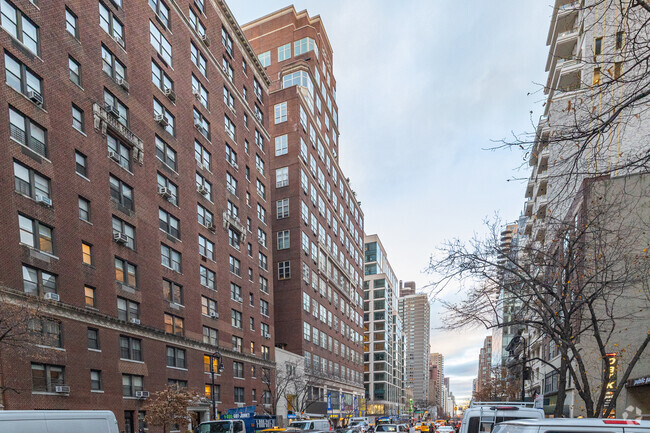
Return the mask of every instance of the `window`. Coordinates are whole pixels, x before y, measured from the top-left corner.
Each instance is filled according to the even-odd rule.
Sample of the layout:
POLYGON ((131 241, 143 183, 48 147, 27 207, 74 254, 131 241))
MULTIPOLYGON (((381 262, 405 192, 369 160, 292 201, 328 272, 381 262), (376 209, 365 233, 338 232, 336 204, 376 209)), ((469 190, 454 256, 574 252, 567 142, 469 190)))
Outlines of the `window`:
POLYGON ((593 86, 600 85, 601 81, 601 68, 599 67, 595 68, 594 67, 593 76, 593 86))
POLYGON ((107 110, 111 110, 117 116, 117 120, 125 126, 128 127, 128 108, 117 98, 110 92, 104 88, 104 100, 105 106, 107 110))
POLYGON ((88 348, 91 349, 96 350, 100 350, 100 346, 99 339, 98 330, 94 328, 88 328, 87 332, 88 348))
POLYGON ((209 258, 210 260, 214 260, 214 243, 210 241, 206 238, 201 235, 200 234, 198 239, 199 247, 199 251, 200 255, 209 258))
POLYGON ((180 317, 165 313, 164 315, 165 331, 166 333, 175 335, 180 336, 184 336, 184 319, 180 317))
POLYGON ((35 54, 39 54, 39 28, 20 10, 7 0, 0 1, 0 24, 10 35, 21 42, 26 47, 35 54))
POLYGON ((595 39, 594 48, 594 55, 601 55, 602 53, 602 46, 603 38, 601 37, 599 37, 595 39))
POLYGON ((73 104, 72 107, 72 127, 81 132, 84 132, 84 114, 82 110, 73 104))
POLYGON ((229 192, 234 195, 237 196, 237 188, 238 182, 228 171, 226 174, 226 187, 229 192))
POLYGON ((279 250, 288 249, 290 246, 290 231, 288 230, 282 230, 284 231, 279 231, 277 235, 277 249, 279 250))
POLYGON ((276 211, 277 219, 289 218, 289 198, 284 198, 286 199, 277 200, 276 203, 276 211))
POLYGON ((98 391, 102 389, 101 378, 101 371, 97 370, 92 370, 90 371, 91 391, 98 391))
POLYGON ((48 157, 48 150, 46 142, 46 130, 26 116, 9 106, 10 137, 15 141, 28 147, 35 152, 45 157, 48 157))
POLYGON ((144 390, 143 376, 134 375, 128 374, 122 374, 122 387, 123 397, 134 397, 136 394, 136 392, 144 390))
POLYGON ((257 207, 257 215, 260 220, 261 221, 266 224, 266 211, 258 202, 257 207))
POLYGON ((232 58, 233 54, 233 41, 232 39, 224 27, 222 27, 222 43, 226 49, 226 51, 232 58))
POLYGON ((165 130, 171 135, 175 137, 175 119, 171 112, 163 105, 156 99, 154 97, 153 102, 154 119, 164 119, 167 125, 163 125, 165 130))
POLYGON ((244 377, 244 364, 241 362, 233 361, 233 371, 232 373, 234 378, 239 378, 243 379, 244 377))
POLYGON ((232 350, 237 352, 239 353, 243 353, 243 338, 239 337, 233 335, 231 340, 232 342, 232 350))
POLYGON ((42 317, 40 318, 33 318, 28 321, 28 329, 30 333, 35 336, 40 344, 52 347, 63 348, 61 323, 59 321, 42 317))
POLYGON ((200 268, 200 282, 203 286, 216 291, 216 273, 207 268, 201 265, 200 268))
POLYGON ((53 229, 37 220, 19 214, 18 218, 19 222, 20 243, 43 252, 52 254, 54 253, 53 238, 53 229))
POLYGON ((69 56, 68 67, 69 65, 69 77, 72 82, 81 87, 81 66, 76 60, 69 56))
POLYGON ((41 78, 37 76, 23 64, 7 53, 5 53, 5 71, 6 83, 16 91, 24 94, 29 98, 36 97, 35 93, 42 99, 43 97, 42 82, 41 78))
POLYGON ((269 303, 266 301, 261 299, 260 302, 260 310, 261 314, 268 317, 269 315, 269 303))
POLYGON ((268 67, 271 63, 270 50, 259 55, 258 54, 258 58, 260 62, 263 67, 268 67))
POLYGON ((276 188, 280 188, 289 185, 289 176, 288 167, 283 167, 276 170, 276 188))
POLYGON ((233 141, 236 141, 236 128, 234 124, 230 119, 228 116, 224 116, 224 119, 225 131, 228 135, 233 141))
POLYGON ((616 50, 618 50, 622 49, 625 41, 625 33, 624 31, 620 31, 616 33, 616 39, 615 46, 616 50))
POLYGON ((78 38, 77 16, 73 13, 72 13, 67 7, 65 11, 66 13, 66 29, 73 37, 78 38))
POLYGON ((259 263, 259 267, 266 271, 268 271, 268 260, 266 255, 260 252, 258 254, 259 263))
POLYGON ((181 253, 171 248, 164 244, 161 244, 161 264, 166 267, 180 273, 182 272, 181 263, 181 253))
POLYGON ((210 201, 212 201, 212 194, 211 183, 198 173, 197 172, 195 177, 196 181, 197 191, 204 197, 210 201))
POLYGON ((237 302, 241 303, 242 301, 242 296, 241 287, 236 284, 232 283, 230 285, 231 295, 231 299, 237 302))
POLYGON ((151 44, 165 62, 170 66, 172 65, 172 47, 168 40, 164 37, 158 28, 150 20, 150 42, 151 44))
POLYGON ((132 321, 134 319, 139 321, 139 303, 138 303, 122 298, 117 297, 117 301, 118 319, 124 321, 132 321))
POLYGON ((156 134, 155 138, 156 148, 156 154, 157 158, 170 168, 175 171, 177 170, 177 153, 175 150, 159 137, 156 134))
POLYGON ((164 26, 168 28, 170 27, 169 15, 170 11, 167 5, 160 0, 148 0, 149 5, 156 14, 164 26))
POLYGON ((160 188, 166 188, 168 195, 166 198, 167 201, 175 205, 178 205, 178 191, 177 186, 162 174, 158 173, 157 176, 157 183, 160 192, 160 188))
POLYGON ((53 393, 56 391, 56 387, 65 385, 65 367, 53 365, 32 363, 31 365, 32 379, 32 392, 46 392, 53 393))
MULTIPOLYGON (((270 358, 270 348, 267 346, 262 345, 261 348, 262 355, 262 359, 267 360, 271 359, 270 358)), ((265 398, 265 404, 269 404, 266 402, 267 399, 265 398)), ((269 397, 269 402, 270 404, 270 395, 269 397)))
POLYGON ((162 283, 163 291, 163 296, 168 302, 173 303, 180 305, 183 305, 183 287, 172 281, 163 278, 163 285, 162 283))
POLYGON ((268 285, 268 281, 265 277, 261 276, 259 276, 260 287, 260 291, 264 293, 269 293, 268 285))
POLYGON ((90 202, 84 198, 80 196, 78 198, 79 215, 79 219, 84 220, 82 221, 90 222, 90 202))
POLYGON ((229 256, 229 264, 230 272, 238 276, 241 276, 241 265, 240 260, 232 256, 229 256))
POLYGON ((134 227, 122 220, 114 216, 112 218, 112 226, 114 235, 120 233, 125 237, 120 238, 120 240, 127 248, 134 250, 135 248, 135 227, 134 227))
POLYGON ((275 119, 275 124, 277 124, 282 123, 287 121, 287 104, 286 102, 282 102, 282 103, 275 105, 274 109, 275 119))
POLYGON ((283 261, 278 263, 278 279, 281 280, 291 279, 290 266, 290 262, 288 261, 283 261))
POLYGON ((236 310, 232 309, 231 312, 231 324, 233 327, 241 329, 242 327, 242 313, 236 310))
POLYGON ((288 59, 291 58, 291 43, 278 47, 278 62, 280 62, 288 59))
POLYGON ((227 78, 232 82, 233 82, 234 78, 234 71, 232 67, 228 61, 225 56, 222 59, 222 69, 227 78))
POLYGON ((116 41, 120 45, 123 47, 125 46, 124 37, 124 28, 122 23, 100 2, 99 5, 100 23, 100 27, 116 41))
POLYGON ((261 335, 266 338, 266 337, 270 337, 270 328, 268 324, 262 323, 261 324, 261 335))
POLYGON ((244 390, 244 388, 240 387, 234 387, 234 402, 237 403, 245 403, 244 390))
POLYGON ((195 159, 198 165, 208 170, 210 169, 211 161, 211 156, 210 152, 197 141, 195 140, 194 144, 195 154, 195 159))
POLYGON ((191 41, 191 59, 194 64, 205 77, 207 74, 207 61, 199 49, 191 41))
POLYGON ((258 195, 264 200, 266 200, 266 188, 264 184, 258 178, 256 181, 256 190, 258 195))
POLYGON ((108 147, 109 157, 113 160, 119 165, 126 170, 130 172, 131 168, 130 148, 120 141, 111 135, 109 133, 107 136, 107 143, 108 147))
POLYGON ((96 306, 95 288, 88 286, 84 286, 84 290, 85 304, 86 307, 95 308, 96 306))
POLYGON ((198 99, 202 106, 208 109, 208 92, 207 90, 194 74, 192 74, 192 89, 194 96, 198 99))
POLYGON ((133 193, 133 189, 125 183, 119 179, 111 175, 109 178, 110 193, 111 199, 120 205, 120 206, 128 211, 134 211, 133 193))
POLYGON ((255 130, 255 142, 258 147, 263 151, 264 151, 264 140, 262 135, 256 128, 255 130))
POLYGON ((169 346, 167 346, 166 351, 166 365, 169 367, 182 368, 186 368, 186 350, 178 348, 169 346))
POLYGON ((220 393, 220 385, 216 384, 213 386, 209 384, 206 384, 204 388, 206 398, 210 399, 214 393, 215 399, 215 401, 221 402, 220 393))
POLYGON ((82 241, 82 261, 84 264, 91 265, 93 264, 92 255, 92 247, 93 246, 88 243, 82 241))
POLYGON ((233 168, 238 169, 237 158, 237 154, 232 148, 230 145, 226 144, 225 146, 226 154, 226 159, 233 168))
MULTIPOLYGON (((284 155, 288 153, 288 139, 287 135, 281 135, 283 136, 276 137, 275 140, 275 156, 279 156, 284 155)), ((285 114, 285 121, 286 119, 286 112, 285 114)))
POLYGON ((255 115, 259 122, 263 124, 264 122, 264 114, 263 112, 257 104, 255 104, 254 109, 255 115))
POLYGON ((202 314, 206 316, 216 316, 217 314, 217 302, 211 299, 204 296, 201 297, 202 307, 202 314))
MULTIPOLYGON (((168 92, 174 88, 174 83, 168 75, 164 71, 156 62, 152 60, 152 81, 160 90, 164 92, 168 92)), ((172 98, 167 93, 168 98, 172 98)))
POLYGON ((198 222, 202 225, 209 228, 214 226, 214 217, 212 213, 200 204, 197 204, 197 208, 198 222))
POLYGON ((125 79, 126 75, 126 66, 108 49, 103 45, 101 46, 102 58, 102 70, 114 80, 116 81, 121 79, 125 79))
POLYGON ((125 260, 115 257, 114 263, 116 280, 121 283, 134 288, 137 286, 137 269, 136 265, 129 262, 125 260))
POLYGON ((621 77, 622 73, 622 62, 615 62, 614 65, 614 79, 617 79, 621 77))
MULTIPOLYGON (((218 345, 218 330, 205 326, 203 326, 203 341, 204 343, 216 346, 218 345)), ((216 363, 216 357, 215 359, 214 371, 217 372, 218 370, 216 363)))
POLYGON ((182 238, 181 237, 180 230, 180 221, 175 217, 163 209, 159 207, 159 228, 168 234, 178 239, 182 238))
POLYGON ((30 295, 37 296, 41 296, 47 293, 57 293, 57 278, 54 274, 24 265, 22 267, 24 292, 30 295))
POLYGON ((204 116, 195 108, 193 110, 193 119, 194 125, 204 137, 208 140, 210 140, 210 124, 204 116))
POLYGON ((136 338, 125 336, 120 336, 120 358, 123 359, 138 361, 143 361, 142 353, 141 340, 136 338))

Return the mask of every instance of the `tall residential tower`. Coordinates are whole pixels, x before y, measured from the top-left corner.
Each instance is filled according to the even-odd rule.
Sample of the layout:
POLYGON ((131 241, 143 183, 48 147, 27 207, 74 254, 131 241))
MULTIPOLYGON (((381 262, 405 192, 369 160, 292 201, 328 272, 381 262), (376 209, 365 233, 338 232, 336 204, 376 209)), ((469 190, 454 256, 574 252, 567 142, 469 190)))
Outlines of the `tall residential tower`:
POLYGON ((414 282, 406 282, 400 288, 399 313, 403 323, 406 344, 405 357, 406 372, 405 379, 405 386, 413 389, 413 401, 420 406, 427 406, 429 401, 429 362, 430 340, 430 306, 427 293, 416 293, 416 287, 414 282))

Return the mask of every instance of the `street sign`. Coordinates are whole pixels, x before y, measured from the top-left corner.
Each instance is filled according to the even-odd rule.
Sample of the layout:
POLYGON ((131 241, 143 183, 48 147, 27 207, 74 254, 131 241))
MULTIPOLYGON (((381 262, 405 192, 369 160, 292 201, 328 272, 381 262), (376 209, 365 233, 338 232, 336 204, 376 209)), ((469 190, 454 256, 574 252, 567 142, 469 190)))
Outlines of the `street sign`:
POLYGON ((329 392, 327 395, 327 410, 330 411, 332 410, 331 394, 329 392))

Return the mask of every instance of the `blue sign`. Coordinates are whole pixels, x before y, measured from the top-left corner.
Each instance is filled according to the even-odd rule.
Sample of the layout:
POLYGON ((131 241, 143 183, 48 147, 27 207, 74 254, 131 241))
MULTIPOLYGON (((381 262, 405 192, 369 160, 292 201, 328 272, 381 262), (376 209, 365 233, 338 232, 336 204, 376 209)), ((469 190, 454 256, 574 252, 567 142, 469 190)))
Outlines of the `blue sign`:
POLYGON ((287 417, 287 419, 297 419, 297 416, 294 414, 288 414, 287 417))
POLYGON ((332 410, 331 394, 328 393, 327 396, 327 410, 330 411, 332 410))
POLYGON ((355 396, 354 395, 353 405, 355 416, 359 416, 358 402, 357 398, 359 397, 355 396))
POLYGON ((342 392, 340 394, 340 411, 344 411, 345 405, 344 396, 342 392))

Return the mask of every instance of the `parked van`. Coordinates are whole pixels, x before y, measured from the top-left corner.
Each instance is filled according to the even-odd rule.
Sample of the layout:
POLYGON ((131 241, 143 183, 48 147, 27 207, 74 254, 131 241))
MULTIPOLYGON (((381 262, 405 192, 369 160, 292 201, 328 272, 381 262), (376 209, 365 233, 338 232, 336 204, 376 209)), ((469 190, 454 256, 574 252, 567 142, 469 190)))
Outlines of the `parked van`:
POLYGON ((73 411, 50 410, 46 411, 0 411, 0 433, 64 433, 81 432, 104 433, 119 433, 116 417, 111 411, 73 411))
POLYGON ((650 433, 650 421, 625 420, 615 419, 586 419, 569 418, 565 419, 549 419, 508 421, 495 426, 492 433, 546 433, 562 431, 569 431, 572 433, 650 433))
POLYGON ((317 430, 324 431, 322 430, 329 431, 330 429, 330 422, 326 419, 310 419, 307 420, 292 421, 289 425, 290 428, 296 428, 300 430, 317 430))
POLYGON ((495 424, 503 422, 524 419, 544 419, 544 413, 542 409, 534 408, 534 402, 472 402, 467 410, 465 410, 461 426, 460 433, 491 433, 495 424))

